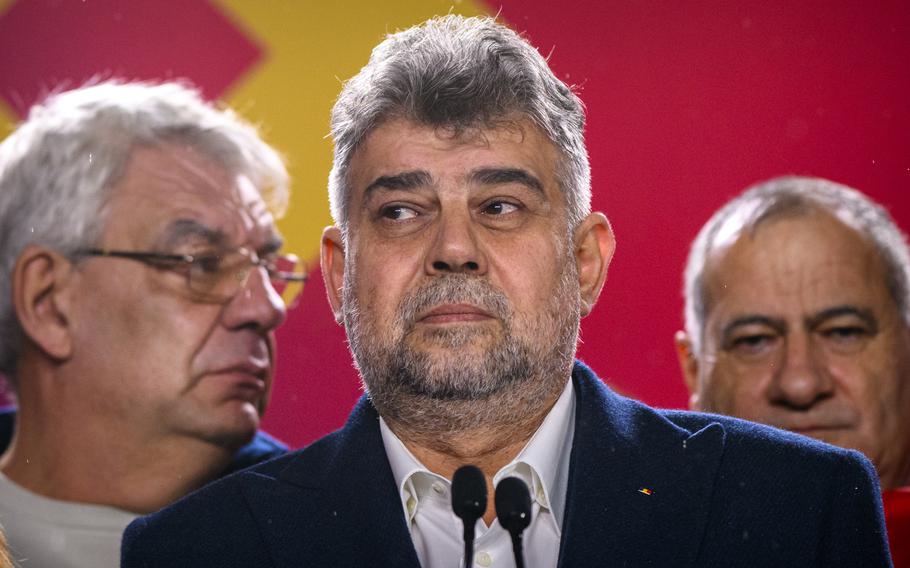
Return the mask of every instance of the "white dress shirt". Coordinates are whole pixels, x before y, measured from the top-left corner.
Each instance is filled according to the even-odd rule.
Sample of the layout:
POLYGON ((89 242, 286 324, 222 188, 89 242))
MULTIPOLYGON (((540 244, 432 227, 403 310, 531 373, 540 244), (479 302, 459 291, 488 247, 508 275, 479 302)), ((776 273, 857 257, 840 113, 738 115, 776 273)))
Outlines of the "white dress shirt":
MULTIPOLYGON (((528 485, 532 500, 532 518, 530 526, 523 533, 525 567, 530 568, 554 568, 557 564, 563 515, 565 508, 569 462, 574 431, 575 397, 572 382, 567 380, 566 387, 537 431, 515 459, 498 471, 494 477, 494 485, 507 476, 519 477, 528 485)), ((430 471, 418 461, 380 418, 382 439, 400 495, 405 516, 422 568, 457 568, 464 565, 463 522, 452 512, 449 480, 430 471)), ((495 519, 488 528, 483 519, 479 519, 475 528, 474 557, 472 566, 480 568, 515 568, 510 535, 495 519)))

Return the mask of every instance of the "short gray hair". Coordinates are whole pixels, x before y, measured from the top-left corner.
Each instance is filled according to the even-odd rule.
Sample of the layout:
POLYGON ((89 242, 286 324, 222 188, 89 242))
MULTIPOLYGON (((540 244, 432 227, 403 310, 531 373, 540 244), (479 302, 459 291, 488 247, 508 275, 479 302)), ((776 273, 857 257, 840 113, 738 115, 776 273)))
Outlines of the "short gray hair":
POLYGON ((703 227, 692 244, 684 273, 685 325, 696 355, 700 353, 704 337, 704 324, 710 309, 704 278, 705 268, 720 233, 728 234, 746 232, 754 233, 762 222, 789 216, 801 216, 820 211, 833 215, 868 239, 880 255, 886 266, 886 285, 905 322, 910 325, 910 256, 906 238, 887 211, 860 192, 847 186, 816 177, 786 176, 776 178, 754 185, 719 209, 703 227))
POLYGON ((29 244, 41 244, 68 256, 95 243, 105 228, 102 209, 112 187, 124 172, 135 146, 152 146, 171 141, 187 143, 235 175, 245 174, 257 187, 276 216, 282 214, 288 201, 288 175, 281 156, 260 138, 255 128, 229 111, 204 102, 197 91, 178 83, 128 83, 108 81, 49 96, 45 101, 32 107, 26 120, 0 144, 0 328, 0 370, 14 381, 15 365, 21 345, 21 331, 11 300, 11 274, 20 253, 29 244))
POLYGON ((516 115, 530 120, 557 147, 561 158, 556 175, 566 200, 569 226, 574 228, 590 211, 590 168, 583 135, 585 120, 583 104, 570 88, 554 75, 539 52, 518 34, 488 17, 465 18, 457 15, 447 15, 390 35, 374 49, 367 65, 345 84, 332 110, 331 123, 334 146, 334 160, 329 179, 330 210, 336 223, 346 235, 349 189, 347 181, 348 167, 357 148, 374 129, 388 119, 403 118, 430 126, 453 127, 456 133, 474 126, 491 127, 516 115))

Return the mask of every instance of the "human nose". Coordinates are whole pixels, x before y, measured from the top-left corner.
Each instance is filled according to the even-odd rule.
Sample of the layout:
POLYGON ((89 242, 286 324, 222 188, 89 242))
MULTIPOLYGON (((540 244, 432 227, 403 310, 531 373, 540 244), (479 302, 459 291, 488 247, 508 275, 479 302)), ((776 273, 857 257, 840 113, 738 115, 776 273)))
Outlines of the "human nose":
POLYGON ((833 382, 817 349, 813 347, 810 336, 792 336, 787 338, 783 359, 771 382, 769 396, 772 403, 798 410, 806 410, 818 402, 833 395, 833 382))
POLYGON ((426 258, 426 270, 428 274, 458 273, 483 274, 487 271, 487 262, 479 238, 468 214, 449 213, 441 215, 436 234, 426 258))
POLYGON ((246 281, 236 295, 230 300, 226 306, 223 317, 225 325, 230 328, 238 328, 251 327, 263 331, 268 331, 275 328, 283 322, 286 316, 286 308, 282 299, 271 283, 266 269, 262 267, 253 267, 246 281))

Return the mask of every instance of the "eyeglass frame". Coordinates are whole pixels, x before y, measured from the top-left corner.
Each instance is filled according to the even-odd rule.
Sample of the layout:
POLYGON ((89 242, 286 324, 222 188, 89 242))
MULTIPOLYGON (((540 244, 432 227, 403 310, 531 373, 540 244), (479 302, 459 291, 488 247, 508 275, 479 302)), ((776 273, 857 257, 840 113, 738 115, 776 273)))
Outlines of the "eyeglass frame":
MULTIPOLYGON (((190 292, 204 298, 205 293, 193 289, 190 283, 192 267, 207 259, 219 257, 223 255, 212 254, 198 255, 149 251, 129 251, 114 249, 87 248, 74 251, 76 256, 105 258, 121 258, 135 260, 152 267, 161 269, 185 272, 186 285, 190 292)), ((274 265, 274 261, 260 257, 257 253, 246 247, 239 247, 223 251, 227 253, 240 253, 248 259, 252 267, 264 268, 270 281, 277 279, 286 283, 306 283, 309 274, 295 274, 277 270, 274 265)), ((235 293, 223 298, 219 296, 209 296, 213 303, 227 303, 236 296, 246 283, 250 275, 247 274, 235 293)), ((296 264, 302 264, 297 256, 292 254, 277 255, 277 259, 285 259, 296 264)), ((285 307, 290 308, 297 302, 287 302, 285 307)))

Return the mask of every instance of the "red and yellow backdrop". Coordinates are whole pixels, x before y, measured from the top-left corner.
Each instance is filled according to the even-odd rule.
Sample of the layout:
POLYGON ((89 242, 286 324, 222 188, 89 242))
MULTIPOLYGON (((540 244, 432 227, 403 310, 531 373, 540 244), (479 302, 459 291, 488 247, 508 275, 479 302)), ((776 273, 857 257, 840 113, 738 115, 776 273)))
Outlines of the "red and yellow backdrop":
MULTIPOLYGON (((820 175, 860 188, 887 206, 902 226, 910 229, 910 11, 902 0, 865 1, 711 0, 696 2, 593 0, 554 2, 545 0, 403 0, 327 2, 299 0, 0 0, 0 136, 5 136, 39 96, 62 85, 77 86, 91 77, 189 78, 210 98, 223 98, 247 118, 262 125, 263 136, 287 156, 294 181, 290 212, 279 224, 291 250, 298 252, 316 268, 320 230, 330 222, 325 184, 332 157, 327 115, 342 81, 357 72, 384 34, 442 13, 493 14, 530 38, 562 79, 578 86, 589 111, 588 143, 593 171, 594 207, 607 213, 617 234, 618 248, 599 307, 584 322, 580 353, 613 387, 657 406, 685 406, 686 398, 672 348, 672 335, 681 325, 681 272, 689 243, 711 212, 749 183, 787 173, 820 175)), ((278 377, 264 427, 297 447, 340 425, 361 390, 342 333, 329 312, 318 273, 279 333, 278 377)))

